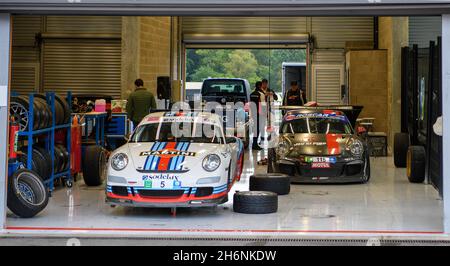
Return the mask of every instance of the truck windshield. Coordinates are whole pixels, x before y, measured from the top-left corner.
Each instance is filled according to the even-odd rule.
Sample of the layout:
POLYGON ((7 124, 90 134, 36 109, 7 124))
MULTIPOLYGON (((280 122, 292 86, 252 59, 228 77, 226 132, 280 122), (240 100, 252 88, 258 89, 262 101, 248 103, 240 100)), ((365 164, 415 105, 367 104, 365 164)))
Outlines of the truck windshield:
POLYGON ((328 118, 312 117, 307 118, 302 118, 290 121, 285 123, 282 127, 282 134, 297 134, 301 133, 310 134, 352 134, 352 129, 350 124, 344 120, 337 118, 328 118))
POLYGON ((223 135, 220 127, 212 124, 197 123, 181 122, 183 123, 163 122, 154 122, 156 123, 145 124, 138 127, 133 134, 129 142, 136 142, 134 143, 145 142, 154 142, 158 141, 163 142, 181 142, 179 141, 198 143, 212 143, 219 144, 224 143, 223 135), (175 130, 173 130, 172 125, 175 125, 175 130))
POLYGON ((238 95, 245 96, 246 94, 245 89, 245 85, 244 81, 240 80, 229 80, 223 79, 225 80, 204 80, 202 87, 202 96, 215 96, 234 95, 238 95))

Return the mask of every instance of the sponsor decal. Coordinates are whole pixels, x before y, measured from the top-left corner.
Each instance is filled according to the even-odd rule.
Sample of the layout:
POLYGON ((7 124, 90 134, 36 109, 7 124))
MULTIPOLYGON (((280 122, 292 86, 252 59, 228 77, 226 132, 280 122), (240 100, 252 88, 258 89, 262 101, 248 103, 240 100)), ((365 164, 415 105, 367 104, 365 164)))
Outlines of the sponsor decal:
POLYGON ((165 157, 169 158, 177 156, 196 156, 196 153, 194 152, 185 151, 181 151, 173 149, 164 149, 166 150, 152 151, 145 151, 140 153, 140 156, 148 156, 152 155, 161 157, 165 157))
POLYGON ((297 142, 299 143, 295 143, 294 146, 324 146, 328 144, 325 142, 297 142))
POLYGON ((172 180, 180 182, 179 181, 179 175, 173 174, 147 174, 149 175, 144 175, 143 174, 142 179, 145 183, 145 181, 160 180, 172 180))
POLYGON ((311 164, 311 168, 329 168, 331 167, 330 164, 331 163, 325 162, 316 162, 311 164))
POLYGON ((337 119, 343 121, 348 121, 346 116, 341 114, 339 114, 332 112, 334 113, 305 113, 291 114, 287 114, 284 118, 285 121, 290 121, 295 119, 308 118, 332 118, 337 119))

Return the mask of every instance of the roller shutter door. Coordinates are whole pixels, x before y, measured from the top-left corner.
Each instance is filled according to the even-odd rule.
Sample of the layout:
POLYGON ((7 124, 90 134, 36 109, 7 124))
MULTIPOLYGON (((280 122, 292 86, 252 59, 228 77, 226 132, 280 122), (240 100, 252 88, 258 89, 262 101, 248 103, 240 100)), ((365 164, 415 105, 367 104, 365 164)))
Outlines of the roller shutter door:
POLYGON ((44 91, 55 91, 58 93, 65 93, 68 91, 78 94, 100 94, 113 96, 115 98, 121 98, 121 92, 120 84, 121 80, 121 44, 120 40, 115 41, 93 40, 77 40, 74 42, 71 40, 46 40, 44 46, 44 58, 43 67, 44 91))
POLYGON ((441 16, 425 16, 421 17, 415 16, 411 16, 413 17, 409 17, 409 43, 411 48, 415 44, 417 44, 419 48, 425 48, 429 47, 429 41, 437 41, 437 37, 441 35, 441 16))
POLYGON ((42 23, 42 16, 13 16, 12 21, 12 47, 11 86, 11 91, 21 94, 27 94, 39 90, 39 73, 40 59, 39 46, 36 41, 35 35, 41 31, 42 23))
POLYGON ((356 42, 360 41, 369 42, 373 41, 373 17, 312 17, 311 22, 310 33, 314 38, 315 48, 345 48, 345 42, 356 42))
POLYGON ((121 17, 98 16, 94 17, 84 16, 47 16, 46 21, 46 30, 43 36, 44 40, 43 51, 43 91, 55 91, 59 93, 65 93, 71 91, 76 94, 96 94, 109 95, 115 98, 121 98, 121 17))

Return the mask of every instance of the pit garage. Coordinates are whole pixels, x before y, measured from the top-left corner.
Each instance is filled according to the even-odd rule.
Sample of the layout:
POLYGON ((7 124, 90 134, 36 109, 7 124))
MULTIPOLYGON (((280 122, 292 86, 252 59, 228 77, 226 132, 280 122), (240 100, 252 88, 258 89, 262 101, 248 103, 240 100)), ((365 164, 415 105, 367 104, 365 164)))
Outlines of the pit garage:
MULTIPOLYGON (((447 50, 450 27, 450 5, 425 0, 423 4, 385 3, 354 1, 333 4, 255 1, 255 7, 242 3, 192 4, 173 1, 162 4, 142 0, 132 4, 127 1, 60 2, 44 5, 44 1, 3 1, 0 5, 0 83, 1 136, 0 149, 0 224, 4 235, 30 234, 53 235, 260 237, 286 238, 323 236, 384 237, 446 238, 450 232, 448 167, 442 162, 449 158, 446 137, 448 121, 447 73, 450 66, 447 50), (370 179, 350 184, 324 184, 313 174, 309 183, 290 183, 287 193, 278 193, 276 207, 271 213, 251 214, 236 211, 236 194, 250 190, 275 190, 269 183, 258 189, 250 182, 263 174, 281 172, 268 167, 281 147, 263 140, 260 151, 251 146, 253 132, 239 140, 228 139, 217 147, 238 153, 237 161, 231 160, 227 170, 239 174, 232 186, 214 187, 211 191, 189 188, 189 193, 202 199, 206 194, 225 193, 229 199, 216 206, 186 208, 171 204, 147 207, 121 206, 127 199, 104 203, 112 194, 135 194, 132 186, 120 191, 109 183, 116 168, 101 172, 115 161, 122 162, 126 159, 117 151, 131 139, 130 149, 138 149, 134 125, 128 119, 125 102, 135 89, 134 83, 137 78, 144 80, 144 87, 153 93, 156 104, 143 126, 151 126, 151 122, 189 119, 186 111, 168 111, 177 101, 192 105, 204 101, 207 82, 216 82, 215 89, 227 79, 244 84, 223 99, 233 102, 239 90, 252 92, 256 81, 267 79, 270 89, 278 96, 271 107, 278 110, 270 123, 287 123, 286 114, 304 118, 303 111, 287 108, 283 101, 292 81, 297 81, 307 103, 319 104, 312 110, 349 118, 353 133, 366 150, 370 179), (32 184, 11 187, 11 180, 21 180, 18 172, 29 169, 42 178, 48 202, 43 209, 33 213, 16 206, 12 212, 9 201, 13 192, 17 200, 25 194, 31 202, 40 196, 27 190, 32 184), (360 108, 357 117, 346 111, 348 106, 360 108)), ((186 146, 176 143, 171 146, 152 147, 151 140, 140 156, 157 157, 172 167, 172 158, 182 157, 188 164, 196 154, 209 159, 184 170, 197 174, 216 162, 214 151, 191 150, 196 141, 185 140, 186 146)), ((183 195, 157 194, 150 183, 145 183, 146 195, 140 190, 136 194, 166 203, 173 197, 187 197, 183 195)), ((159 176, 169 176, 174 173, 156 166, 159 176)), ((303 162, 331 156, 309 154, 303 162)), ((329 166, 334 164, 334 160, 311 162, 329 166)), ((136 160, 130 153, 126 160, 136 160)))

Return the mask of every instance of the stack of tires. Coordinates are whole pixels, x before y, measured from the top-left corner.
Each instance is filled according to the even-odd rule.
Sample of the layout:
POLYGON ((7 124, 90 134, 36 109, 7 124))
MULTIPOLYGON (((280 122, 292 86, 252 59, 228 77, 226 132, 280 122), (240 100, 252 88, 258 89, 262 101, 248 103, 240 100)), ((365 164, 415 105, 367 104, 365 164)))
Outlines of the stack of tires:
POLYGON ((412 183, 422 183, 425 181, 426 161, 426 149, 422 146, 414 145, 410 145, 409 134, 405 133, 396 133, 394 137, 394 163, 397 168, 402 168, 406 167, 406 171, 408 180, 412 183))
POLYGON ((286 195, 290 193, 290 177, 284 174, 272 173, 268 174, 264 174, 254 175, 250 177, 249 191, 239 191, 234 194, 233 203, 233 210, 238 213, 257 214, 264 214, 277 212, 278 208, 278 195, 286 195))
MULTIPOLYGON (((37 130, 51 127, 53 123, 53 114, 50 105, 48 104, 46 96, 42 94, 34 94, 34 101, 30 105, 30 100, 28 96, 17 96, 11 97, 10 110, 10 116, 14 117, 14 120, 19 123, 19 131, 28 131, 30 118, 29 116, 30 106, 32 104, 33 108, 33 122, 32 129, 37 130)), ((66 124, 70 122, 71 111, 68 103, 65 98, 62 97, 55 94, 55 124, 57 125, 66 124)))
MULTIPOLYGON (((38 145, 34 145, 32 151, 32 160, 31 164, 32 166, 32 170, 37 174, 44 180, 48 180, 51 176, 52 168, 52 159, 51 155, 49 151, 43 147, 38 145)), ((54 173, 59 173, 67 170, 70 166, 69 153, 64 145, 57 144, 54 148, 54 173)), ((18 157, 18 161, 22 163, 23 165, 27 165, 28 155, 28 146, 24 146, 20 148, 21 153, 18 157)))

